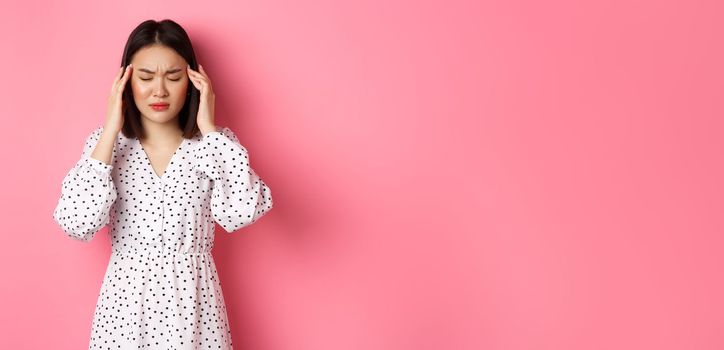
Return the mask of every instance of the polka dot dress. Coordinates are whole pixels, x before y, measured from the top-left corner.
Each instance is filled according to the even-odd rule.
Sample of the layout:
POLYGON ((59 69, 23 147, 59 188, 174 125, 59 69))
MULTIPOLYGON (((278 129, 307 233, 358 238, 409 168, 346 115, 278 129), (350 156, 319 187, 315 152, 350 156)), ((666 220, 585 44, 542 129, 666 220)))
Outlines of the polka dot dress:
POLYGON ((90 157, 101 135, 102 127, 97 127, 86 139, 81 158, 64 178, 60 198, 52 216, 68 237, 87 242, 105 225, 109 225, 112 252, 97 301, 90 334, 89 349, 232 349, 232 342, 223 295, 211 251, 214 243, 215 222, 230 233, 251 224, 270 211, 273 205, 271 191, 250 166, 248 153, 228 126, 203 135, 198 132, 193 138, 184 140, 173 155, 164 173, 156 174, 139 140, 118 134, 112 157, 112 165, 90 157))

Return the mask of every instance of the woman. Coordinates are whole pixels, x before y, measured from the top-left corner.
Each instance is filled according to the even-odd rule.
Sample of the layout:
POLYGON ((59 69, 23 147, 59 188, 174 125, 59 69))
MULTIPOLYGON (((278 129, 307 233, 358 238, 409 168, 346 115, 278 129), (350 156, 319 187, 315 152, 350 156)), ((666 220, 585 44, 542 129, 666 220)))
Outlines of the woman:
POLYGON ((96 305, 90 339, 90 348, 135 349, 139 348, 188 349, 202 348, 233 349, 223 296, 211 250, 213 246, 215 221, 229 233, 253 223, 273 207, 271 191, 250 166, 248 153, 230 129, 214 125, 214 95, 208 75, 196 61, 190 40, 184 29, 171 20, 156 21, 150 20, 142 23, 132 32, 125 47, 121 67, 113 84, 104 125, 94 129, 86 139, 81 158, 64 178, 60 198, 52 216, 66 234, 75 239, 88 242, 103 226, 110 224, 112 252, 96 305))

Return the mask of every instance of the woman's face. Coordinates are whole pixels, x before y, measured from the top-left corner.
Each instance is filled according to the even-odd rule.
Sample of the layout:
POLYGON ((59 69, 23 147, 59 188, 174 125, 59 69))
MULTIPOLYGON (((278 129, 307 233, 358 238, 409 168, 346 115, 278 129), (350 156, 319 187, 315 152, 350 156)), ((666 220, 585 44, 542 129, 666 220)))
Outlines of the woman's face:
POLYGON ((173 49, 160 45, 152 45, 139 50, 134 55, 131 60, 133 67, 131 79, 131 86, 135 103, 143 118, 148 122, 165 123, 176 119, 185 102, 189 85, 189 79, 187 73, 187 63, 185 59, 176 53, 173 49), (155 103, 168 103, 168 108, 161 110, 154 109, 151 105, 155 103))

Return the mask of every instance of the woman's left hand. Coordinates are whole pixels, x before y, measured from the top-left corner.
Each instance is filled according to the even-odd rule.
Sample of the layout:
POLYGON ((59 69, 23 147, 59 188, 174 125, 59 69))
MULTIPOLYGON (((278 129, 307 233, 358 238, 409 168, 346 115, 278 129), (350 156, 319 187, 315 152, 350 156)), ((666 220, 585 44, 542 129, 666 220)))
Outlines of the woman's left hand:
POLYGON ((187 68, 189 78, 193 84, 200 92, 200 102, 196 120, 198 126, 203 135, 216 130, 214 122, 214 110, 215 96, 211 86, 210 80, 203 67, 199 64, 200 71, 194 71, 189 65, 187 68))

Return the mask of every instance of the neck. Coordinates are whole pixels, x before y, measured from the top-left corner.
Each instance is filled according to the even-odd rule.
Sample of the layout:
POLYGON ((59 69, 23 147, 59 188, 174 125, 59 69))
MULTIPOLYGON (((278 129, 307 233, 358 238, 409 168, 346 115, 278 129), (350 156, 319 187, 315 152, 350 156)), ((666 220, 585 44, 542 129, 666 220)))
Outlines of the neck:
POLYGON ((162 123, 154 122, 142 117, 140 121, 145 132, 146 137, 143 139, 144 143, 154 145, 177 144, 183 137, 183 132, 179 127, 176 119, 169 120, 168 122, 162 123))

